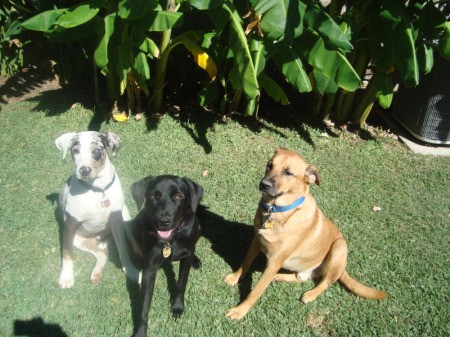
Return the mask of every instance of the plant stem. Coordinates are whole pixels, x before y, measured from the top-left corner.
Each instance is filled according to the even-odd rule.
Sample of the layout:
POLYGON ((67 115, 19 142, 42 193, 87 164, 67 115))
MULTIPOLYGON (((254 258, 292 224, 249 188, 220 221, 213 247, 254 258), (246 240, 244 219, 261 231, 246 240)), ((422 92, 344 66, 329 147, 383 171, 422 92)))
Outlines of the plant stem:
MULTIPOLYGON (((171 38, 171 28, 162 33, 162 36, 160 46, 160 57, 157 62, 156 66, 156 70, 154 86, 154 90, 151 107, 152 113, 156 113, 160 112, 162 104, 165 81, 165 77, 168 58, 170 50, 169 46, 171 38)), ((167 10, 172 12, 175 11, 175 5, 176 5, 174 0, 167 0, 167 10)))

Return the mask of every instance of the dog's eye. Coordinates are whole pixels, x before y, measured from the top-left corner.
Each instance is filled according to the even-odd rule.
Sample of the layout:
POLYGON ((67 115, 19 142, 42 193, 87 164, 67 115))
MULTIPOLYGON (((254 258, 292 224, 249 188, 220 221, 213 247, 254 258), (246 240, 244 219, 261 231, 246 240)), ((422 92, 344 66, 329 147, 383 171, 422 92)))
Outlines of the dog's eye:
POLYGON ((184 199, 184 196, 181 194, 177 193, 176 195, 175 193, 174 199, 176 200, 180 200, 184 199))
POLYGON ((284 174, 287 176, 293 176, 294 175, 293 172, 288 169, 286 169, 285 171, 284 169, 284 174))
POLYGON ((271 161, 269 161, 266 168, 267 170, 271 170, 273 167, 273 162, 271 161))
POLYGON ((100 160, 102 156, 102 149, 100 148, 95 148, 92 152, 93 158, 96 160, 100 160))
POLYGON ((79 154, 80 152, 79 148, 78 147, 74 147, 73 149, 72 147, 72 153, 75 154, 79 154))
POLYGON ((149 194, 148 197, 149 199, 153 200, 157 200, 158 198, 158 196, 156 194, 152 193, 153 194, 149 194))

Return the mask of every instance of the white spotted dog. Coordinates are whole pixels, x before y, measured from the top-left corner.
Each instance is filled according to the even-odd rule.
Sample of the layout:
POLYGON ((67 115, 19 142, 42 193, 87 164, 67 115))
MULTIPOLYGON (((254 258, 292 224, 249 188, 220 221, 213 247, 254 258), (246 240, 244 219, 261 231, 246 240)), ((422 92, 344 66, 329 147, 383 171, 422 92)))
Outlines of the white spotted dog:
POLYGON ((55 140, 55 145, 61 151, 63 160, 70 149, 75 167, 75 172, 62 187, 59 198, 64 220, 62 247, 62 268, 59 280, 60 288, 71 288, 74 284, 73 259, 73 246, 90 253, 97 259, 90 277, 92 283, 98 283, 102 276, 102 272, 107 260, 107 248, 104 242, 99 243, 100 239, 112 231, 119 255, 123 270, 131 280, 138 282, 139 273, 130 260, 125 231, 125 221, 130 220, 129 212, 124 202, 124 196, 119 178, 107 154, 108 148, 114 158, 121 145, 121 140, 116 134, 109 132, 99 132, 87 131, 78 133, 72 132, 63 134, 55 140))

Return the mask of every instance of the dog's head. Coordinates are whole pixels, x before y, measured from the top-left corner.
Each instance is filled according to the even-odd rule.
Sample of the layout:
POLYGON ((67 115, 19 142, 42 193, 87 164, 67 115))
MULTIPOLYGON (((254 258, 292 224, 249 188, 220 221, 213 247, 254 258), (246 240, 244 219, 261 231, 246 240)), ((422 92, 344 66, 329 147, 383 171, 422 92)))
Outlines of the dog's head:
POLYGON ((308 192, 309 184, 314 183, 318 185, 320 184, 320 180, 318 170, 313 166, 307 163, 301 156, 296 153, 286 149, 281 148, 276 150, 274 154, 267 164, 264 176, 260 182, 259 189, 267 198, 276 198, 285 195, 290 195, 294 194, 297 196, 304 195, 308 192))
POLYGON ((121 146, 122 143, 119 136, 111 132, 103 132, 85 131, 77 133, 74 132, 66 133, 60 136, 55 140, 55 144, 62 154, 64 160, 69 149, 70 149, 75 167, 76 168, 75 172, 78 179, 87 180, 92 180, 96 178, 101 170, 103 169, 107 160, 107 149, 109 149, 113 158, 121 146))
POLYGON ((176 176, 167 175, 155 177, 148 177, 132 184, 131 189, 133 197, 137 205, 138 209, 143 210, 148 218, 148 224, 154 228, 160 239, 169 240, 178 228, 182 228, 187 224, 186 222, 192 219, 203 196, 203 189, 200 185, 188 178, 181 178, 176 176))

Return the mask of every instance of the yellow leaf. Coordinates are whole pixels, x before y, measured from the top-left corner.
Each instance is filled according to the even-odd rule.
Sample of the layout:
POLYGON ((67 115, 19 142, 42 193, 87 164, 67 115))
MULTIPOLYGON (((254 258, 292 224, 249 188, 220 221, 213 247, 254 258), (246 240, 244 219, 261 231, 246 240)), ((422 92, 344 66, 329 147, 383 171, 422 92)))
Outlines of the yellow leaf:
POLYGON ((190 42, 192 43, 185 43, 186 48, 191 52, 194 57, 195 62, 203 69, 207 71, 207 72, 213 81, 214 80, 217 74, 217 68, 215 64, 209 55, 201 48, 195 43, 190 42))
POLYGON ((128 120, 128 116, 127 116, 124 114, 113 114, 113 119, 119 122, 126 122, 128 120))

